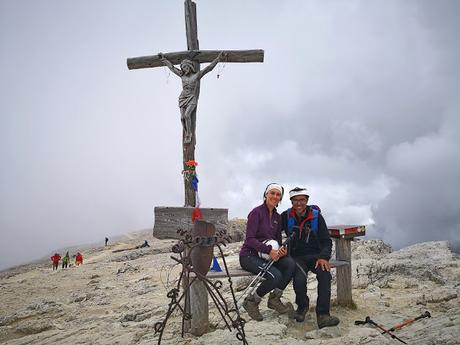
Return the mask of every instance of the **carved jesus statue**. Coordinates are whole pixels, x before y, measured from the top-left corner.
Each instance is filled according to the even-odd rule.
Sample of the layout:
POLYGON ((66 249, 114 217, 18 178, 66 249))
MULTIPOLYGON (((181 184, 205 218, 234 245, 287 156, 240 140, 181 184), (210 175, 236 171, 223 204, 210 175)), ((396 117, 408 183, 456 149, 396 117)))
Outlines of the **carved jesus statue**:
POLYGON ((192 115, 197 106, 198 98, 197 87, 199 86, 199 82, 202 77, 214 69, 215 66, 226 56, 226 52, 220 52, 220 54, 206 67, 202 70, 196 72, 193 61, 186 59, 183 60, 180 65, 180 69, 176 68, 170 61, 166 59, 162 53, 159 53, 158 55, 163 64, 169 68, 172 72, 181 78, 183 88, 179 98, 179 106, 181 114, 181 120, 185 134, 184 143, 191 143, 193 132, 192 121, 192 115))

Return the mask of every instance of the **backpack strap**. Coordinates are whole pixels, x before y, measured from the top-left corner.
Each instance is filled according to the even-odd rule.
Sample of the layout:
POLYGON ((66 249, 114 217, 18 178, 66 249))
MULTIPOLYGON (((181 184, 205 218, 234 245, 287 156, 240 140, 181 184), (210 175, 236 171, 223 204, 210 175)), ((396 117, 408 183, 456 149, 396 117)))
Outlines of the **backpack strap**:
POLYGON ((318 219, 319 213, 318 209, 317 209, 312 206, 310 209, 313 215, 313 220, 312 218, 310 223, 311 227, 311 230, 315 236, 318 232, 318 219))
POLYGON ((287 211, 287 220, 288 234, 291 235, 293 231, 293 228, 295 224, 295 217, 294 210, 290 208, 287 211))

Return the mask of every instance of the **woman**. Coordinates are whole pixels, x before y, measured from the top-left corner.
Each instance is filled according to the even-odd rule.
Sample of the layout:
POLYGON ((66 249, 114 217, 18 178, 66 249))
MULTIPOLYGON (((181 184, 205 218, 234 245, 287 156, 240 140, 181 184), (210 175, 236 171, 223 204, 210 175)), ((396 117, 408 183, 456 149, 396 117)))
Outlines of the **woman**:
POLYGON ((268 307, 282 313, 288 312, 290 308, 282 303, 280 299, 281 295, 293 276, 295 269, 295 263, 291 257, 287 256, 287 250, 284 246, 279 249, 274 248, 270 245, 263 243, 269 240, 276 240, 281 247, 281 218, 276 209, 283 196, 283 187, 275 183, 268 185, 264 193, 264 203, 254 209, 249 213, 248 218, 245 241, 240 252, 240 264, 243 269, 252 273, 258 274, 266 261, 259 257, 259 253, 263 253, 268 254, 274 263, 264 276, 265 280, 260 285, 255 292, 245 298, 243 306, 251 318, 258 321, 262 321, 263 317, 259 310, 259 304, 263 296, 270 292, 268 300, 268 307))

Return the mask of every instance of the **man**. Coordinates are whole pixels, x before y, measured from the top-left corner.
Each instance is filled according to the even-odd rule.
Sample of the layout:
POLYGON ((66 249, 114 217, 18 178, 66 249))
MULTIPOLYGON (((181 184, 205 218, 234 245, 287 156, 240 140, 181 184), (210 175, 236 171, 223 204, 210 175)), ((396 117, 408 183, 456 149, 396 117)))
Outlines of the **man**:
POLYGON ((332 246, 332 241, 329 234, 326 223, 320 212, 318 207, 312 206, 307 206, 309 197, 306 188, 296 187, 289 192, 289 196, 293 207, 282 213, 282 226, 287 235, 291 237, 290 254, 296 262, 296 269, 293 281, 297 307, 294 317, 298 322, 304 322, 306 314, 309 308, 309 300, 307 294, 307 273, 310 271, 315 274, 318 282, 318 295, 316 307, 317 323, 319 328, 334 326, 339 323, 339 319, 330 315, 331 278, 329 261, 331 256, 332 246))
POLYGON ((59 262, 61 258, 62 257, 58 254, 60 253, 55 253, 52 257, 51 255, 51 259, 53 263, 53 271, 58 269, 59 262))

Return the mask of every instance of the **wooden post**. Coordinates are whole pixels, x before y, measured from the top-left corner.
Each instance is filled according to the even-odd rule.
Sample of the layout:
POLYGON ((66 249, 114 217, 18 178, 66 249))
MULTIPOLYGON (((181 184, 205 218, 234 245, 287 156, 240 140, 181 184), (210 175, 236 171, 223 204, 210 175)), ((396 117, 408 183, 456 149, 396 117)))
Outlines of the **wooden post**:
MULTIPOLYGON (((216 227, 211 223, 200 220, 196 220, 193 228, 191 232, 192 240, 195 244, 188 251, 187 255, 189 258, 194 271, 199 275, 206 276, 212 261, 213 253, 213 245, 207 245, 207 240, 215 239, 216 231, 216 227)), ((189 301, 188 305, 191 317, 188 331, 194 335, 200 336, 208 331, 209 326, 208 291, 205 283, 198 279, 194 279, 188 290, 189 301)))
MULTIPOLYGON (((185 0, 184 3, 187 44, 187 50, 199 50, 199 43, 197 33, 196 4, 190 0, 185 0)), ((187 170, 186 161, 195 160, 196 130, 196 107, 191 115, 192 135, 191 141, 188 143, 183 143, 186 135, 185 128, 183 128, 182 144, 183 148, 183 170, 187 170)), ((187 174, 183 174, 184 184, 184 207, 196 207, 196 199, 195 192, 192 186, 191 175, 187 174)), ((198 81, 195 91, 196 93, 196 98, 198 101, 200 90, 200 82, 198 81)), ((198 73, 200 69, 200 63, 194 62, 195 69, 198 73)))
POLYGON ((336 268, 337 276, 337 301, 338 305, 345 306, 351 306, 353 303, 352 299, 352 295, 351 254, 351 240, 349 239, 340 238, 335 240, 336 246, 336 259, 339 260, 349 262, 349 265, 340 266, 336 268), (340 285, 340 289, 338 288, 340 285))
MULTIPOLYGON (((191 298, 190 288, 187 288, 189 284, 189 279, 187 275, 186 274, 183 278, 182 284, 182 288, 186 293, 186 295, 184 301, 184 309, 185 313, 191 315, 191 309, 190 296, 191 298)), ((183 331, 186 333, 190 332, 191 326, 191 320, 189 320, 185 319, 183 325, 183 331)), ((185 250, 185 255, 188 257, 190 251, 187 247, 185 250)))
POLYGON ((193 283, 190 287, 190 309, 192 317, 190 327, 190 331, 193 335, 200 336, 207 332, 209 328, 209 315, 208 296, 208 292, 203 282, 197 279, 193 283))
POLYGON ((348 265, 337 267, 337 302, 340 306, 349 307, 353 306, 352 296, 351 253, 351 243, 352 239, 358 236, 364 236, 366 232, 366 228, 365 225, 332 225, 334 226, 327 226, 331 237, 335 239, 336 249, 336 259, 341 261, 348 262, 348 265))

